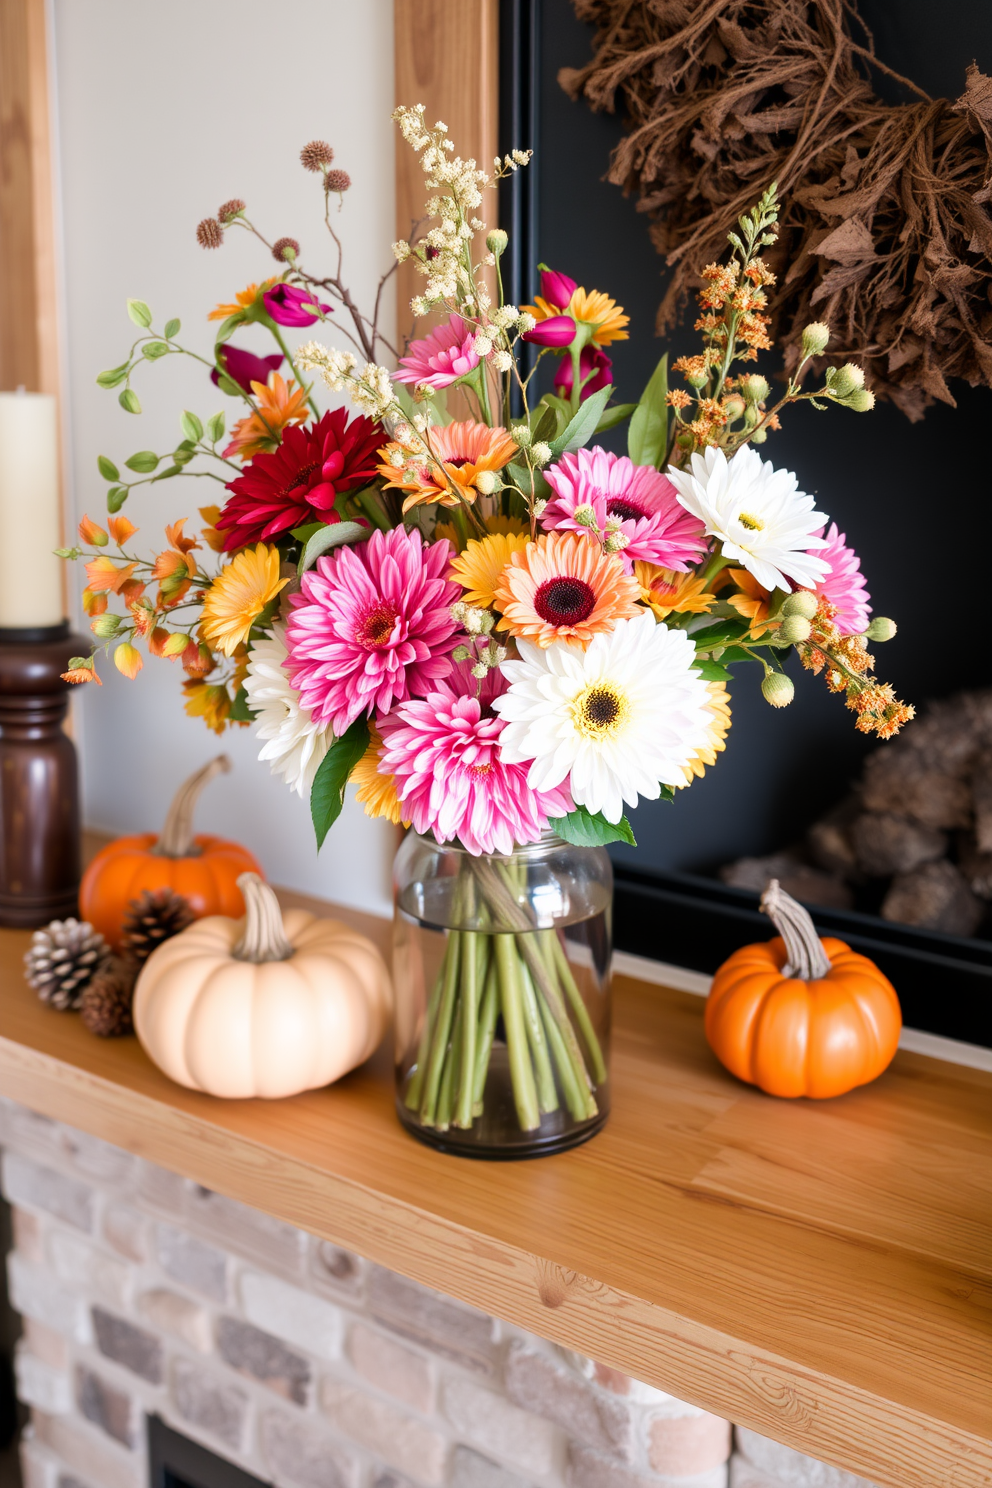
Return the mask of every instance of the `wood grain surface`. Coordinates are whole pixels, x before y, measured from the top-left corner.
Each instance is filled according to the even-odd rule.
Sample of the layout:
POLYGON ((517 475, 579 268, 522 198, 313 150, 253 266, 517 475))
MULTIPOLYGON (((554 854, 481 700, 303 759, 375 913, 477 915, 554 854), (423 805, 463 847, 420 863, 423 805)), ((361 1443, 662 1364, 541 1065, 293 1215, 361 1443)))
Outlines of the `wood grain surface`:
MULTIPOLYGON (((88 1035, 77 1017, 45 1009, 23 982, 20 962, 28 934, 0 932, 0 1092, 439 1289, 888 1488, 975 1488, 992 1483, 992 1075, 905 1052, 874 1085, 827 1103, 777 1101, 736 1082, 717 1065, 703 1039, 701 998, 622 978, 617 981, 612 1117, 603 1134, 575 1152, 533 1162, 496 1164, 443 1157, 405 1136, 395 1119, 389 1050, 333 1087, 279 1102, 224 1102, 176 1087, 151 1065, 135 1039, 100 1041, 88 1035)), ((341 910, 340 915, 384 943, 384 923, 341 910)))

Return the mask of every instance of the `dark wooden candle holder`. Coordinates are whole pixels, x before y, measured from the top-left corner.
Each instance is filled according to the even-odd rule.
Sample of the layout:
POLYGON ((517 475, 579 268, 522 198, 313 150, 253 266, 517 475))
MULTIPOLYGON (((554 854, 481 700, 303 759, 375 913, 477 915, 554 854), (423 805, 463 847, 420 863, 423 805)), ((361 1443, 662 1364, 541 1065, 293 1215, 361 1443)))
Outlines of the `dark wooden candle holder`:
POLYGON ((63 625, 33 629, 0 629, 0 926, 31 927, 76 914, 80 871, 80 823, 77 760, 75 746, 62 727, 67 712, 69 687, 61 677, 73 655, 89 653, 89 643, 63 625))

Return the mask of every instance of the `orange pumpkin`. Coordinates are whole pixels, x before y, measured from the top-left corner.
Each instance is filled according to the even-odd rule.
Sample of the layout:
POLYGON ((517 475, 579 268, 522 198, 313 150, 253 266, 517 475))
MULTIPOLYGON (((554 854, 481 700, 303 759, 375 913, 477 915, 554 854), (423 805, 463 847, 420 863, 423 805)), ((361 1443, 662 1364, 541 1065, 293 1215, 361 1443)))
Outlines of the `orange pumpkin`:
POLYGON ((171 803, 161 835, 145 833, 122 837, 107 845, 95 856, 83 876, 79 897, 81 916, 96 928, 115 949, 119 948, 124 916, 130 902, 143 891, 168 887, 187 898, 195 918, 218 914, 239 919, 245 912, 244 901, 236 880, 244 872, 261 873, 253 854, 240 844, 207 834, 192 835, 193 810, 201 790, 216 774, 230 770, 229 757, 221 755, 186 780, 171 803))
POLYGON ((833 937, 820 940, 808 912, 772 881, 760 902, 780 933, 773 941, 745 946, 730 956, 714 976, 705 1011, 705 1034, 717 1058, 737 1077, 775 1096, 824 1098, 840 1095, 879 1076, 895 1056, 902 1024, 900 1005, 893 986, 873 962, 833 937))

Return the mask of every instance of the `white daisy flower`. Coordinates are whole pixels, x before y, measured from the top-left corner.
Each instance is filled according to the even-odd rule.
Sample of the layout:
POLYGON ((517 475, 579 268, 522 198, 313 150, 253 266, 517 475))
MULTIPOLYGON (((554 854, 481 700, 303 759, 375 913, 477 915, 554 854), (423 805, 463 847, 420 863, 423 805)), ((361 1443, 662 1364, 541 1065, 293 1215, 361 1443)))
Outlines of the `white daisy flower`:
POLYGON ((692 668, 696 651, 686 633, 658 624, 647 611, 634 618, 620 621, 611 632, 595 635, 586 649, 559 641, 544 649, 517 639, 520 660, 503 662, 501 669, 511 686, 491 704, 506 722, 499 743, 506 763, 532 762, 527 781, 533 790, 551 790, 568 780, 574 802, 616 824, 622 818, 624 802, 634 808, 639 798, 657 799, 662 784, 675 786, 684 780, 685 768, 709 738, 708 686, 692 668))
POLYGON ((314 777, 333 739, 331 731, 301 706, 300 695, 292 686, 284 666, 287 653, 282 627, 275 626, 271 638, 257 640, 252 644, 244 686, 249 707, 256 715, 254 733, 265 743, 257 758, 269 761, 272 773, 283 776, 289 786, 302 798, 308 799, 314 777))
POLYGON ((669 467, 667 474, 677 490, 680 504, 705 524, 706 534, 720 539, 724 556, 742 565, 768 590, 793 588, 790 582, 813 589, 826 575, 830 566, 810 551, 827 545, 817 534, 826 525, 828 517, 814 509, 816 499, 799 491, 795 474, 775 469, 748 446, 741 447, 729 462, 721 448, 710 446, 702 453, 692 454, 691 470, 680 471, 669 467))

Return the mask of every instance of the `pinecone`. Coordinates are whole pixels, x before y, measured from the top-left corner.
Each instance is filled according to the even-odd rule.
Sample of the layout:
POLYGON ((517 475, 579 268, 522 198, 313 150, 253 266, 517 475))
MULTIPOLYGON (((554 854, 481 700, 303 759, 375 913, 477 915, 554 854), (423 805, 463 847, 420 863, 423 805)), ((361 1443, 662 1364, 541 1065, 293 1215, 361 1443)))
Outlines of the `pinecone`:
POLYGON ((31 947, 24 957, 26 979, 45 1003, 59 1010, 78 1009, 86 985, 110 956, 110 950, 103 936, 88 923, 69 918, 64 921, 55 920, 34 933, 31 947))
POLYGON ((138 964, 129 959, 111 956, 86 986, 80 1005, 81 1020, 90 1032, 99 1037, 115 1037, 133 1033, 132 1006, 138 964))
POLYGON ((121 947, 123 954, 141 966, 161 943, 185 929, 195 919, 187 899, 167 887, 152 891, 146 890, 136 899, 131 900, 124 915, 121 947))

